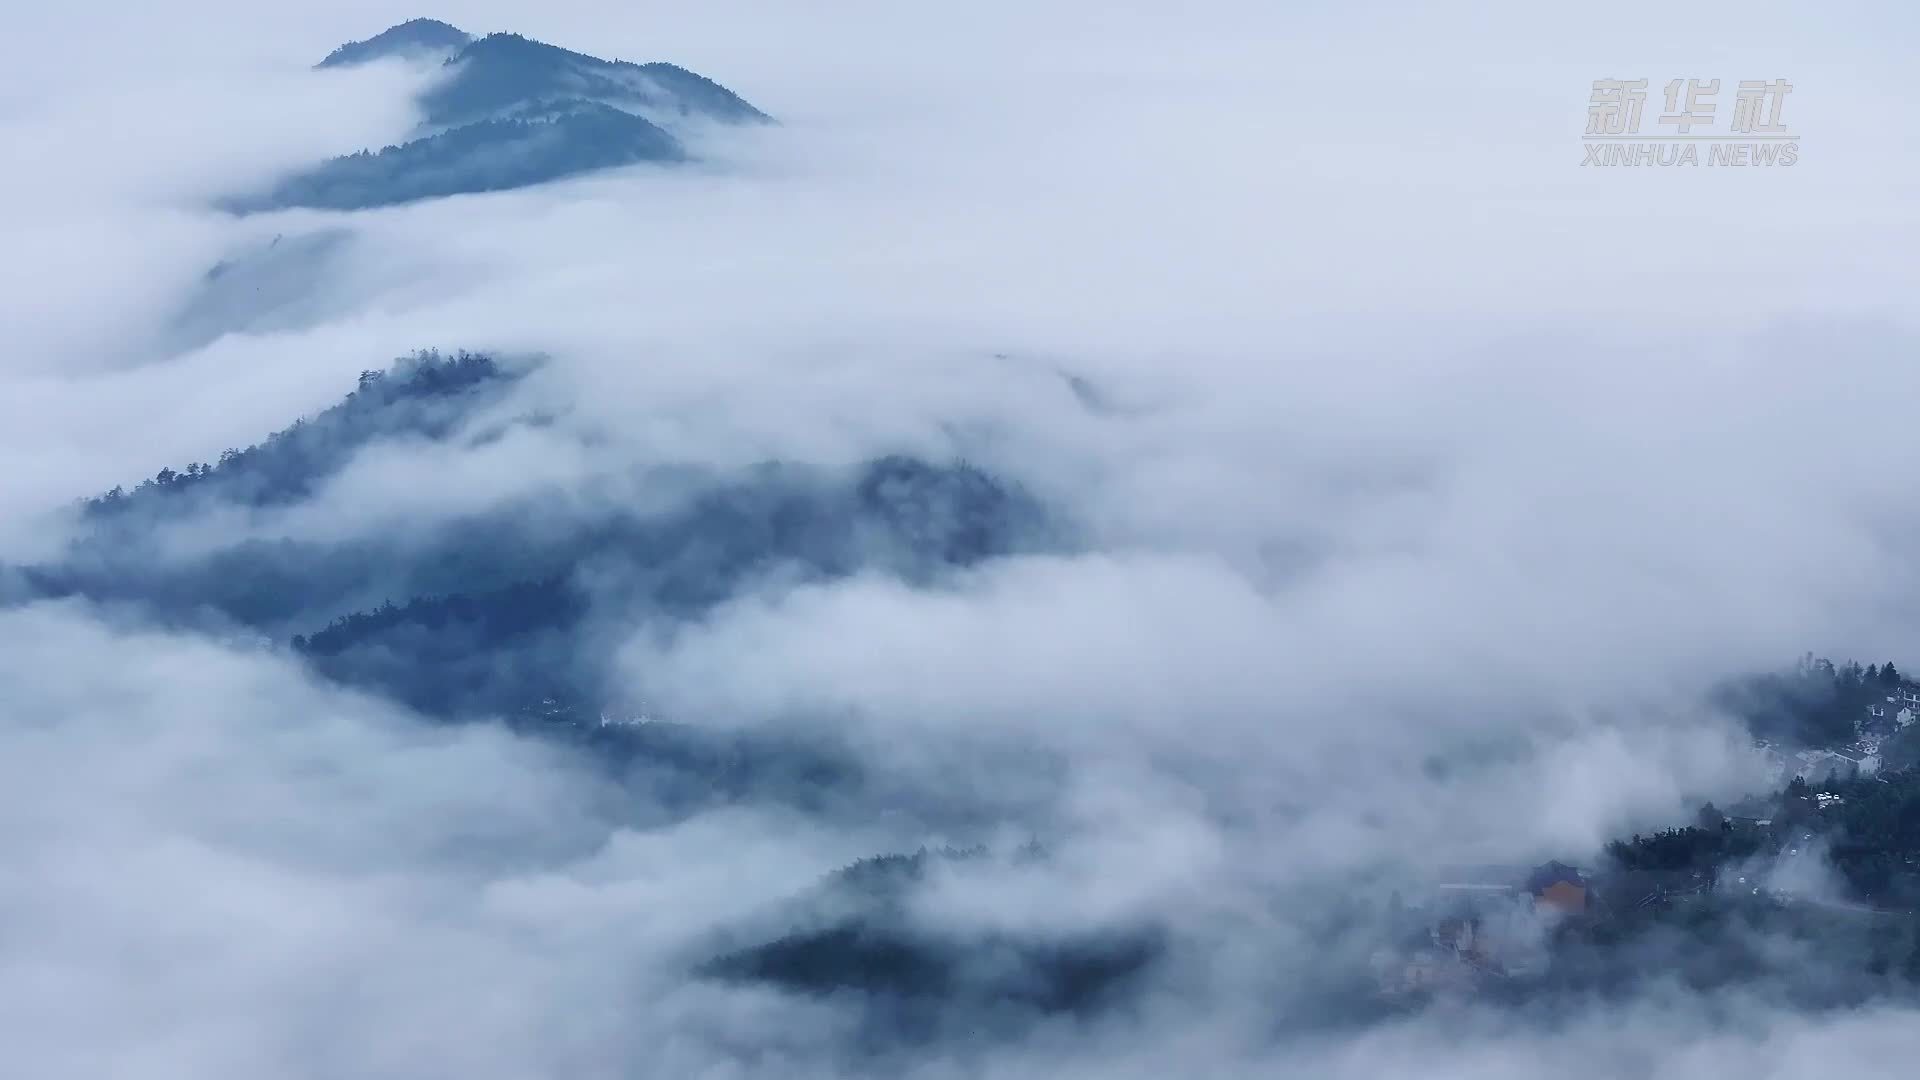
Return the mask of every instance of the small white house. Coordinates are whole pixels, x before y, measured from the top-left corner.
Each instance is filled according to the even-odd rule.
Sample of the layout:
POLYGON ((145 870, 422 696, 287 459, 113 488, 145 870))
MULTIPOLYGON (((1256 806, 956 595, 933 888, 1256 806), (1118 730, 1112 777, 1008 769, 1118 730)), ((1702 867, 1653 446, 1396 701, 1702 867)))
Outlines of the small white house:
POLYGON ((1878 771, 1880 761, 1876 755, 1824 750, 1809 750, 1797 753, 1793 770, 1795 777, 1811 782, 1817 782, 1834 776, 1855 772, 1864 778, 1878 771))
POLYGON ((1861 751, 1836 751, 1832 755, 1836 769, 1846 770, 1849 766, 1856 771, 1860 777, 1872 776, 1878 770, 1880 762, 1877 754, 1861 751))

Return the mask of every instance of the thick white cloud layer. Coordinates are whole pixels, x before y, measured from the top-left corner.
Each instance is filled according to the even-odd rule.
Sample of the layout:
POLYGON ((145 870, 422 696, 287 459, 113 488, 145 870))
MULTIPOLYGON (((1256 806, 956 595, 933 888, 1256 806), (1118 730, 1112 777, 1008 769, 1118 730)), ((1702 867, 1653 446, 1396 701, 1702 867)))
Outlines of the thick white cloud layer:
MULTIPOLYGON (((1730 725, 1696 706, 1709 679, 1801 653, 1915 656, 1911 437, 1916 229, 1905 6, 1712 3, 1559 13, 1537 5, 972 4, 962 13, 883 3, 645 5, 460 3, 426 13, 358 1, 287 11, 214 2, 98 13, 38 5, 0 38, 0 129, 17 156, 0 181, 0 461, 0 561, 30 561, 58 545, 69 500, 253 441, 336 399, 360 371, 422 346, 548 356, 509 407, 557 417, 471 452, 389 446, 359 459, 306 506, 171 538, 190 548, 216 529, 329 539, 420 529, 533 491, 632 504, 648 467, 850 462, 893 451, 967 457, 1019 482, 1076 529, 1077 552, 996 563, 932 589, 872 577, 746 596, 693 624, 624 626, 623 663, 673 714, 739 721, 841 715, 873 761, 926 785, 994 782, 940 756, 950 746, 1022 747, 1066 763, 1043 820, 998 822, 997 841, 1041 827, 1066 840, 1049 873, 949 883, 921 914, 949 925, 1250 921, 1269 954, 1222 946, 1194 999, 1150 1000, 1138 1024, 1094 1024, 922 1064, 930 1075, 1538 1075, 1899 1075, 1918 1049, 1907 1012, 1806 1017, 1755 1000, 1710 1013, 1690 997, 1597 1005, 1570 1018, 1431 1017, 1274 1043, 1259 995, 1305 934, 1270 903, 1365 869, 1445 858, 1574 855, 1750 782, 1730 725), (422 71, 308 72, 332 46, 419 14, 628 59, 671 59, 716 78, 784 121, 779 129, 709 136, 703 162, 347 216, 297 212, 234 220, 206 206, 310 160, 402 137, 422 71), (1793 169, 1581 169, 1579 139, 1594 78, 1787 78, 1803 157, 1793 169), (188 342, 173 322, 216 260, 336 225, 352 233, 294 315, 267 328, 188 342), (1436 779, 1428 759, 1471 748, 1474 767, 1436 779)), ((483 728, 426 734, 385 705, 315 686, 279 657, 133 627, 74 606, 0 613, 0 1032, 31 1076, 786 1076, 840 1068, 844 1011, 686 979, 702 936, 861 854, 937 838, 731 810, 646 829, 598 781, 532 743, 483 728)))

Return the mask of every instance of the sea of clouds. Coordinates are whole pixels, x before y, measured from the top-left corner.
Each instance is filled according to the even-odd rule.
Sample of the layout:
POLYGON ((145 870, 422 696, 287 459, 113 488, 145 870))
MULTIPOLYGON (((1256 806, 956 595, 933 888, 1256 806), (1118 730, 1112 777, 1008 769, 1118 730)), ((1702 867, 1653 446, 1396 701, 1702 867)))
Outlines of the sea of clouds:
POLYGON ((756 590, 684 624, 619 627, 618 660, 671 715, 727 723, 832 715, 871 767, 927 792, 995 809, 967 835, 931 835, 888 817, 739 805, 660 823, 569 757, 493 726, 428 727, 393 704, 318 682, 285 652, 169 630, 71 600, 0 609, 0 1041, 21 1077, 196 1077, 1005 1076, 1896 1076, 1920 1049, 1912 1011, 1800 1012, 1763 991, 1706 1000, 1676 985, 1551 1013, 1469 1008, 1363 1024, 1297 1022, 1326 957, 1311 928, 1360 876, 1456 860, 1589 859, 1610 836, 1673 822, 1757 782, 1735 725, 1700 704, 1714 679, 1816 653, 1920 656, 1914 568, 1916 165, 1899 39, 1920 28, 1901 5, 1700 4, 1572 13, 1532 5, 1118 4, 510 5, 478 0, 421 12, 363 0, 294 11, 212 2, 12 12, 0 44, 0 327, 0 564, 43 559, 65 541, 73 499, 264 438, 416 347, 545 356, 511 404, 554 420, 477 450, 382 446, 262 530, 315 539, 422 530, 538 490, 587 503, 642 500, 636 469, 965 458, 1029 492, 1073 531, 1066 549, 998 559, 929 586, 878 574, 756 590), (700 162, 363 213, 227 217, 209 204, 323 157, 404 138, 423 69, 307 70, 333 46, 418 15, 706 73, 780 119, 779 128, 708 135, 700 162), (948 927, 1172 926, 1184 948, 1124 1012, 936 1043, 873 1064, 853 1006, 691 976, 708 939, 860 856, 939 843, 1012 845, 1034 835, 1056 854, 1046 867, 936 880, 919 917, 948 927), (1581 169, 1579 140, 1594 78, 1787 78, 1803 157, 1792 169, 1581 169), (179 334, 211 265, 328 228, 347 232, 276 318, 229 333, 179 334))

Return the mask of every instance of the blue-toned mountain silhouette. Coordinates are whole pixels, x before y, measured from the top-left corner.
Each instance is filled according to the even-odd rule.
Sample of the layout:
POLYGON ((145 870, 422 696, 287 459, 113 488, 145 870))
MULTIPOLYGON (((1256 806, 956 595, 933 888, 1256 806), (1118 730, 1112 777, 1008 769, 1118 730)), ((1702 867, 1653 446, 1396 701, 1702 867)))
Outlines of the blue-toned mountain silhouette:
POLYGON ((518 713, 550 699, 559 710, 598 715, 609 657, 595 627, 608 618, 666 625, 700 617, 730 600, 774 583, 821 582, 864 573, 923 583, 1000 556, 1054 547, 1047 516, 1029 496, 975 467, 892 455, 849 466, 772 461, 739 470, 654 466, 631 477, 657 504, 643 510, 621 499, 587 500, 539 488, 432 528, 342 538, 306 530, 284 515, 316 500, 363 453, 478 447, 550 420, 513 411, 508 400, 528 366, 475 354, 422 353, 385 372, 367 371, 343 401, 247 448, 227 451, 213 464, 194 463, 82 503, 76 534, 62 556, 8 573, 26 597, 74 597, 130 609, 169 624, 235 629, 286 642, 322 676, 376 691, 428 714, 518 713))
POLYGON ((504 32, 476 39, 449 24, 420 18, 335 50, 318 67, 345 67, 391 57, 445 59, 445 76, 419 97, 424 123, 418 137, 398 145, 339 157, 284 180, 267 191, 225 200, 226 208, 242 213, 294 207, 347 210, 393 205, 456 194, 509 190, 597 170, 643 163, 676 163, 690 158, 682 139, 701 123, 768 123, 771 118, 716 82, 672 64, 609 61, 504 32))
POLYGON ((979 848, 947 848, 863 859, 832 874, 814 890, 721 935, 718 954, 696 968, 703 977, 815 995, 831 994, 865 1011, 869 1036, 886 1043, 952 1036, 978 1038, 984 1030, 1010 1035, 1046 1014, 1087 1015, 1125 1001, 1152 968, 1166 960, 1174 943, 1166 928, 1144 920, 1110 926, 1050 931, 947 927, 914 915, 917 902, 932 878, 961 879, 984 872, 1004 874, 1043 865, 1051 856, 1035 842, 1005 858, 979 848))
POLYGON ((472 36, 449 24, 432 19, 418 18, 392 27, 369 39, 345 44, 334 50, 316 66, 320 68, 347 67, 387 58, 443 60, 453 55, 473 40, 472 36))
POLYGON ((676 162, 687 156, 678 140, 661 128, 641 118, 598 103, 574 100, 541 117, 482 120, 374 153, 362 152, 338 158, 281 182, 249 209, 269 209, 294 206, 338 210, 360 209, 457 194, 510 190, 590 171, 645 162, 676 162))
POLYGON ((1057 547, 1050 516, 1018 487, 969 465, 892 455, 843 466, 771 461, 744 468, 649 467, 632 475, 645 507, 628 498, 582 499, 576 491, 536 489, 431 526, 342 536, 301 524, 301 511, 324 509, 326 490, 363 454, 473 449, 553 419, 515 410, 512 394, 534 362, 423 352, 385 371, 366 371, 343 400, 259 442, 80 503, 72 539, 58 556, 31 566, 0 566, 0 605, 58 598, 89 601, 168 626, 204 629, 280 648, 320 678, 373 693, 439 720, 494 718, 576 749, 675 813, 715 799, 764 798, 810 807, 850 796, 882 797, 846 749, 806 724, 733 731, 634 715, 647 696, 644 673, 623 672, 616 663, 619 642, 638 628, 686 624, 760 590, 867 575, 927 585, 997 558, 1057 547))
POLYGON ((643 64, 604 60, 509 33, 496 33, 472 42, 447 62, 454 69, 449 79, 426 92, 421 99, 428 125, 456 125, 570 101, 596 101, 669 125, 677 119, 698 117, 729 122, 767 122, 768 116, 719 84, 675 65, 659 62, 643 64))

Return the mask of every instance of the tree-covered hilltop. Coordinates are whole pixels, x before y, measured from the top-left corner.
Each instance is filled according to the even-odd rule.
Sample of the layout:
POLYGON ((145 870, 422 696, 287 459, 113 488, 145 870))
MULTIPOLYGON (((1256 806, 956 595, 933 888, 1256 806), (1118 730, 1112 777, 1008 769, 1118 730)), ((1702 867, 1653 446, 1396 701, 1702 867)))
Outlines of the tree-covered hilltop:
POLYGON ((792 993, 845 995, 885 1023, 888 1041, 1031 1022, 1051 1014, 1088 1014, 1120 1003, 1166 955, 1171 942, 1164 928, 1146 923, 1057 931, 947 927, 914 916, 914 905, 934 873, 957 875, 1013 872, 1049 858, 1045 850, 1032 842, 1008 856, 997 856, 984 847, 927 849, 860 860, 832 874, 811 894, 795 898, 767 918, 774 928, 738 929, 726 937, 757 937, 747 943, 725 940, 697 972, 708 979, 765 985, 792 993))
POLYGON ((459 194, 510 190, 601 170, 644 163, 669 164, 690 158, 683 137, 705 124, 762 124, 772 118, 719 83, 677 65, 606 60, 504 32, 475 39, 450 24, 421 19, 399 25, 368 40, 340 46, 318 66, 343 67, 391 56, 445 56, 445 72, 417 100, 424 121, 413 139, 400 144, 341 156, 285 178, 265 190, 221 199, 223 209, 242 214, 296 207, 344 211, 396 205, 459 194))
POLYGON ((363 371, 358 386, 338 404, 310 418, 304 418, 250 448, 225 450, 213 464, 191 463, 177 470, 167 466, 129 491, 119 486, 82 504, 85 515, 97 520, 147 513, 179 513, 191 509, 189 494, 255 507, 284 505, 310 496, 321 483, 338 473, 355 454, 378 441, 397 438, 441 439, 518 376, 519 370, 504 366, 492 356, 462 351, 448 357, 425 349, 397 362, 390 371, 363 371))
POLYGON ((349 67, 392 57, 441 60, 452 70, 420 99, 429 126, 450 127, 485 119, 540 101, 595 101, 690 118, 697 117, 731 123, 765 123, 772 118, 719 83, 680 66, 660 61, 641 63, 603 59, 510 33, 494 33, 478 38, 450 24, 421 17, 396 25, 368 39, 340 45, 315 66, 321 69, 349 67))
POLYGON ((696 117, 730 123, 766 123, 770 117, 718 83, 663 61, 644 64, 598 58, 510 33, 495 33, 471 42, 449 61, 450 77, 429 89, 420 99, 428 125, 451 126, 492 118, 535 102, 570 100, 597 102, 643 115, 696 117))
POLYGON ((335 49, 315 66, 322 69, 348 67, 393 57, 413 59, 422 58, 442 59, 453 55, 473 40, 472 36, 448 23, 426 18, 416 18, 392 27, 368 39, 344 44, 335 49))
POLYGON ((1853 660, 1842 664, 1807 656, 1790 671, 1755 675, 1724 682, 1715 695, 1718 705, 1745 721, 1755 738, 1806 747, 1831 747, 1851 744, 1868 718, 1868 706, 1885 702, 1887 696, 1915 686, 1891 663, 1863 667, 1853 660))

